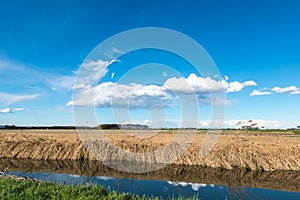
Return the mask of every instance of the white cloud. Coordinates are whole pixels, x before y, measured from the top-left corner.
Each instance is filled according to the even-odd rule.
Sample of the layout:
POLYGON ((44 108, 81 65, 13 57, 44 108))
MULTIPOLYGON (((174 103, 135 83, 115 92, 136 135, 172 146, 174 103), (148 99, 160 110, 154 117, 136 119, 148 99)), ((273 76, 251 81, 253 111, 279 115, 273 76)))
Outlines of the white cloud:
POLYGON ((299 95, 300 94, 300 90, 298 91, 294 91, 289 94, 291 95, 299 95))
POLYGON ((215 81, 208 77, 206 78, 199 77, 193 73, 186 78, 181 77, 179 78, 174 77, 169 79, 164 83, 164 87, 176 93, 185 94, 202 93, 206 93, 220 91, 224 89, 222 83, 223 82, 219 82, 215 81))
POLYGON ((225 90, 226 93, 237 92, 241 91, 244 87, 254 86, 258 85, 253 81, 247 81, 242 83, 237 81, 231 82, 227 82, 228 78, 228 77, 223 80, 218 81, 214 80, 209 77, 205 78, 201 77, 199 77, 193 73, 186 78, 181 78, 183 77, 177 78, 175 77, 168 79, 163 86, 173 91, 180 93, 184 93, 188 94, 193 93, 198 93, 196 94, 203 93, 216 92, 220 91, 225 90))
POLYGON ((168 75, 165 71, 164 73, 163 71, 162 76, 166 77, 168 75))
POLYGON ((291 86, 283 88, 277 87, 272 88, 272 89, 271 91, 275 93, 293 93, 297 92, 296 93, 300 91, 300 89, 295 86, 291 86))
POLYGON ((246 87, 248 87, 257 86, 256 82, 252 80, 248 81, 246 81, 241 83, 241 82, 236 81, 232 82, 229 82, 223 81, 223 84, 225 88, 227 93, 235 92, 239 92, 246 87))
POLYGON ((0 109, 0 114, 2 114, 13 113, 17 111, 18 112, 19 111, 23 111, 26 109, 22 108, 13 108, 15 109, 7 108, 2 108, 4 109, 0 109))
POLYGON ((254 96, 269 95, 277 93, 280 94, 286 94, 288 93, 290 95, 296 95, 300 94, 300 88, 298 88, 295 86, 289 86, 287 87, 282 88, 280 87, 273 87, 272 89, 266 88, 265 88, 258 90, 254 90, 250 95, 250 96, 254 96))
POLYGON ((115 73, 111 73, 111 78, 114 78, 115 73))
POLYGON ((223 128, 241 128, 241 126, 247 126, 251 125, 256 124, 255 127, 259 127, 260 128, 264 127, 266 129, 279 129, 296 128, 298 124, 299 126, 298 122, 288 121, 278 121, 270 120, 256 119, 252 119, 250 120, 226 120, 225 119, 223 128))
POLYGON ((57 73, 50 73, 45 71, 35 70, 31 66, 13 61, 5 59, 0 59, 0 84, 5 85, 9 85, 13 84, 16 88, 18 87, 23 89, 26 88, 30 88, 30 89, 34 88, 39 91, 43 90, 45 86, 53 91, 58 90, 71 90, 74 83, 75 77, 74 72, 68 75, 64 75, 57 73), (13 81, 17 79, 19 81, 13 81))
POLYGON ((105 82, 100 84, 95 87, 86 87, 83 91, 82 89, 78 95, 75 95, 74 101, 68 102, 67 105, 93 106, 106 107, 112 106, 123 107, 131 106, 132 107, 148 107, 154 104, 158 103, 162 104, 166 106, 170 103, 171 95, 162 87, 155 85, 148 85, 134 84, 126 85, 109 82, 105 82))
POLYGON ((116 48, 117 47, 112 47, 112 49, 111 49, 114 53, 123 54, 126 52, 122 51, 121 50, 116 48))
MULTIPOLYGON (((155 104, 159 104, 165 106, 172 106, 172 104, 176 99, 176 95, 195 95, 201 103, 210 103, 225 102, 218 99, 211 99, 209 96, 210 93, 214 93, 224 91, 228 93, 231 92, 239 92, 245 87, 257 85, 254 81, 248 81, 241 83, 237 81, 231 82, 227 82, 224 80, 216 81, 208 77, 206 78, 199 77, 192 73, 186 78, 181 77, 179 78, 173 77, 168 79, 162 86, 158 85, 145 85, 133 83, 128 85, 109 82, 104 82, 96 86, 85 84, 80 81, 74 87, 76 95, 74 95, 74 101, 68 102, 67 105, 91 106, 108 107, 113 105, 123 107, 129 106, 138 108, 139 107, 148 107, 155 104)), ((103 64, 108 66, 108 63, 103 64)))
POLYGON ((251 96, 255 96, 268 95, 273 94, 271 92, 265 91, 253 90, 255 91, 251 91, 253 92, 249 95, 251 96))
POLYGON ((104 51, 104 55, 110 59, 114 59, 122 55, 123 54, 125 54, 125 52, 115 47, 112 47, 111 49, 105 52, 104 51))
POLYGON ((24 111, 24 108, 15 108, 12 110, 17 111, 24 111))
POLYGON ((6 113, 12 113, 13 111, 9 108, 2 108, 4 109, 0 109, 0 114, 3 113, 1 114, 6 113))
POLYGON ((100 60, 95 61, 87 60, 80 66, 93 73, 89 73, 89 75, 95 75, 92 77, 88 77, 90 78, 97 81, 100 78, 104 76, 107 72, 107 67, 111 64, 117 60, 106 61, 100 60))
POLYGON ((40 95, 39 94, 27 95, 11 94, 0 92, 0 102, 6 105, 9 105, 24 101, 31 100, 36 98, 40 95))
POLYGON ((225 88, 227 93, 235 92, 239 92, 240 91, 244 88, 243 84, 237 81, 231 82, 227 82, 223 81, 225 88))
POLYGON ((257 83, 256 82, 251 80, 252 81, 247 81, 243 82, 243 85, 244 87, 257 86, 257 83))
POLYGON ((50 85, 52 91, 55 91, 64 89, 68 90, 72 90, 74 84, 75 78, 75 76, 73 75, 68 76, 66 75, 56 75, 52 74, 54 75, 48 76, 51 78, 47 78, 45 81, 50 85))
POLYGON ((95 85, 100 79, 106 75, 108 66, 113 63, 117 61, 116 60, 106 61, 100 60, 94 61, 90 60, 86 60, 81 66, 80 70, 77 74, 77 76, 75 84, 73 87, 74 88, 84 88, 90 85, 95 85))

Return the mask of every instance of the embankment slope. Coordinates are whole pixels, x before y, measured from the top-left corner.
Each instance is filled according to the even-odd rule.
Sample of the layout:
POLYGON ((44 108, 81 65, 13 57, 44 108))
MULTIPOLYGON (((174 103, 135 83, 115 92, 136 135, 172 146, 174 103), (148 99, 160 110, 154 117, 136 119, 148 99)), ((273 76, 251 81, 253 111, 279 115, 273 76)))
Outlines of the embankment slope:
MULTIPOLYGON (((244 168, 249 170, 268 171, 280 171, 285 170, 300 171, 300 135, 292 133, 277 133, 230 131, 225 131, 220 137, 212 151, 204 158, 199 158, 199 150, 205 137, 205 131, 199 131, 189 149, 176 160, 174 164, 178 165, 197 166, 219 168, 229 170, 237 168, 244 168)), ((81 160, 85 159, 92 160, 96 160, 87 150, 84 146, 77 132, 73 130, 0 130, 0 158, 28 159, 43 160, 81 160)), ((127 151, 137 153, 154 151, 158 148, 170 143, 174 139, 175 135, 172 131, 162 131, 158 134, 152 134, 152 130, 132 131, 135 133, 129 135, 124 133, 120 130, 104 131, 105 137, 117 146, 127 151), (144 136, 151 135, 153 136, 144 138, 133 136, 140 134, 144 136)), ((189 130, 186 130, 183 134, 190 136, 189 130)), ((113 158, 123 160, 116 155, 112 155, 113 158)), ((159 154, 155 160, 160 161, 159 154)))

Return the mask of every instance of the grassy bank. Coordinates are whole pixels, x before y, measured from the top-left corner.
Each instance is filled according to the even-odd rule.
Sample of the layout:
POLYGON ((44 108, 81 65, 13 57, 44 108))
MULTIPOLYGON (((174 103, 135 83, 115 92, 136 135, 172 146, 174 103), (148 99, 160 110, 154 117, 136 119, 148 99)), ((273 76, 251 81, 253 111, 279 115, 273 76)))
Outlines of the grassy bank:
MULTIPOLYGON (((111 200, 109 199, 120 200, 129 200, 160 199, 159 197, 155 197, 139 196, 126 193, 118 193, 114 191, 109 191, 97 185, 88 185, 90 186, 82 185, 61 185, 54 183, 43 182, 31 180, 24 179, 18 180, 14 178, 0 178, 0 199, 4 200, 8 199, 19 200, 49 199, 66 200, 80 199, 83 200, 87 199, 92 200, 104 199, 111 200)), ((194 197, 188 199, 198 199, 194 197)), ((187 199, 185 198, 177 198, 180 199, 187 199)), ((174 197, 169 199, 175 199, 174 197)))

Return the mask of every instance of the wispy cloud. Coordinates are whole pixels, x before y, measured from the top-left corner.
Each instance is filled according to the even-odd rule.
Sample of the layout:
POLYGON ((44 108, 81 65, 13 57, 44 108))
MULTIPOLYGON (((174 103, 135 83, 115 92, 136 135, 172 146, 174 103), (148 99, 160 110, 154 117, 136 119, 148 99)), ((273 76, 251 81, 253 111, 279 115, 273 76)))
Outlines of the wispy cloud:
POLYGON ((38 97, 40 95, 38 94, 26 95, 12 94, 0 92, 0 103, 4 104, 5 105, 10 105, 21 102, 34 99, 38 97))
POLYGON ((95 61, 91 60, 86 60, 81 66, 80 70, 77 74, 77 78, 74 88, 79 88, 90 85, 94 85, 94 83, 98 81, 98 80, 106 75, 108 66, 113 63, 117 61, 115 60, 106 61, 100 60, 95 61))
POLYGON ((104 55, 110 59, 112 59, 112 60, 117 58, 121 55, 125 53, 125 52, 115 47, 112 47, 112 48, 104 53, 104 55))
POLYGON ((0 59, 0 74, 1 78, 0 80, 0 84, 9 86, 14 85, 15 88, 21 88, 23 91, 28 90, 31 92, 41 92, 45 90, 51 90, 55 91, 64 90, 71 90, 75 80, 76 74, 72 72, 66 75, 67 74, 52 73, 44 71, 34 69, 32 66, 14 61, 7 59, 0 59))
POLYGON ((60 90, 72 90, 75 80, 75 75, 68 75, 70 76, 64 75, 51 75, 51 78, 47 78, 46 82, 50 85, 51 89, 51 90, 55 91, 60 90))

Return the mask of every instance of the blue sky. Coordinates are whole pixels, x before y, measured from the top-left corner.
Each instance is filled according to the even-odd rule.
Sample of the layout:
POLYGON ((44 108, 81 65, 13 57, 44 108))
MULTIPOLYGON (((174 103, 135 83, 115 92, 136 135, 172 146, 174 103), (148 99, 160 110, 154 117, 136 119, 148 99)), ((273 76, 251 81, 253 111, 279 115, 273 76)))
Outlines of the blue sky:
MULTIPOLYGON (((266 127, 285 128, 300 125, 300 69, 300 12, 300 1, 274 1, 270 0, 258 1, 155 1, 24 1, 0 1, 0 124, 33 125, 70 125, 74 124, 71 102, 75 77, 84 60, 99 43, 116 34, 130 29, 144 27, 161 27, 176 30, 194 39, 205 48, 217 66, 223 81, 229 84, 235 81, 241 84, 252 80, 255 84, 245 85, 238 91, 230 92, 228 87, 224 88, 227 95, 225 127, 234 126, 238 120, 246 121, 251 119, 266 127)), ((136 66, 153 62, 162 63, 177 71, 186 80, 195 71, 183 60, 165 52, 141 51, 125 55, 111 65, 105 77, 99 83, 111 82, 116 83, 125 73, 136 66)), ((136 83, 143 85, 159 85, 154 91, 159 91, 166 81, 180 75, 160 66, 148 66, 135 71, 120 81, 125 84, 136 83)), ((107 105, 98 103, 95 108, 99 123, 114 123, 112 111, 107 105)), ((148 109, 136 107, 130 111, 133 122, 144 123, 151 121, 148 109)), ((178 106, 166 106, 164 113, 170 121, 164 126, 178 126, 180 115, 178 106)), ((200 107, 200 126, 206 126, 211 117, 211 105, 201 102, 200 107)), ((159 118, 161 110, 152 109, 153 116, 159 118)), ((198 73, 195 77, 200 78, 198 73)))

